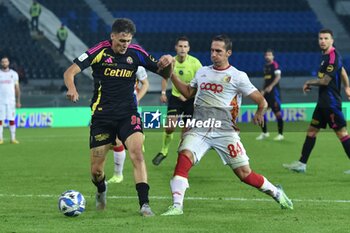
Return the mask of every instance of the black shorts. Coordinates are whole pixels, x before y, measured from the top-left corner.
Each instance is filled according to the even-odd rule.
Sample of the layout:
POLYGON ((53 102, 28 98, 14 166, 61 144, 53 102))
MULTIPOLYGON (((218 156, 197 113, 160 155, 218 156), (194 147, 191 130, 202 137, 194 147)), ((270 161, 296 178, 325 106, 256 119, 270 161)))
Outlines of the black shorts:
POLYGON ((114 144, 117 136, 122 142, 125 147, 125 140, 131 135, 136 132, 140 132, 143 133, 142 121, 140 116, 137 112, 121 119, 101 118, 92 118, 90 128, 90 149, 100 146, 108 144, 114 144))
POLYGON ((275 113, 280 112, 281 110, 281 101, 279 93, 268 93, 264 95, 264 96, 268 104, 268 108, 272 108, 270 109, 275 113))
POLYGON ((177 97, 172 95, 171 95, 169 99, 169 101, 167 115, 173 116, 175 115, 179 116, 183 114, 183 120, 186 121, 187 119, 191 119, 192 115, 193 115, 194 105, 194 98, 188 99, 188 100, 184 102, 177 97))
POLYGON ((321 107, 317 105, 313 113, 312 120, 310 125, 314 127, 319 129, 322 128, 326 128, 327 124, 328 124, 330 128, 334 129, 336 131, 346 126, 346 122, 344 118, 344 116, 341 110, 341 108, 337 108, 321 107))

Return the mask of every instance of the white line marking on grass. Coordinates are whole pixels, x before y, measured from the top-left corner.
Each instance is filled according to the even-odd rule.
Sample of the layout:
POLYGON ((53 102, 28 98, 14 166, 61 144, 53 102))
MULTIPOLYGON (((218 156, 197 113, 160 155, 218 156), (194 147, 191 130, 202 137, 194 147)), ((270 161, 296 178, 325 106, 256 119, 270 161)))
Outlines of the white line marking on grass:
MULTIPOLYGON (((264 198, 246 198, 224 197, 187 197, 184 199, 188 200, 199 201, 226 201, 259 202, 268 202, 273 201, 275 200, 264 198)), ((25 198, 58 198, 59 196, 60 195, 44 194, 0 194, 0 198, 4 197, 25 198)), ((302 199, 293 199, 292 198, 293 202, 298 202, 323 203, 350 203, 350 200, 334 200, 302 199)), ((108 196, 108 199, 137 199, 137 196, 108 196)), ((169 196, 151 196, 148 198, 152 199, 161 200, 169 200, 173 199, 169 196)))
POLYGON ((23 135, 18 137, 20 141, 21 140, 27 142, 37 142, 48 141, 52 141, 56 139, 59 139, 65 141, 84 141, 88 142, 89 140, 89 139, 88 135, 81 135, 72 137, 65 135, 27 135, 23 135))

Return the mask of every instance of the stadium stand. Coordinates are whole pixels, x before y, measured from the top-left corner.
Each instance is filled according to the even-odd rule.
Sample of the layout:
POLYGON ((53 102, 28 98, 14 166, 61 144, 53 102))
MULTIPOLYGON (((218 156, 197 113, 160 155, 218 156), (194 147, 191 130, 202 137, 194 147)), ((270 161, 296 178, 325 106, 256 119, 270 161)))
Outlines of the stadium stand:
POLYGON ((62 77, 63 68, 58 66, 49 52, 43 49, 40 42, 32 37, 30 33, 27 20, 23 19, 17 19, 12 16, 4 5, 1 5, 0 10, 0 34, 4 36, 0 36, 0 54, 9 56, 13 65, 13 63, 21 64, 19 65, 24 68, 24 72, 28 80, 29 79, 61 79, 62 77))
POLYGON ((105 24, 94 11, 91 10, 85 2, 84 0, 59 0, 61 1, 53 0, 46 0, 41 3, 55 13, 60 20, 67 26, 79 37, 89 46, 91 46, 95 44, 101 40, 101 38, 108 38, 110 31, 110 27, 105 24))
POLYGON ((319 52, 315 35, 322 27, 305 0, 290 1, 278 0, 261 1, 257 0, 244 1, 234 0, 222 0, 219 5, 214 1, 205 0, 201 1, 197 0, 191 1, 180 0, 175 2, 169 0, 157 1, 151 1, 146 4, 141 0, 129 2, 117 2, 110 0, 102 0, 112 12, 115 17, 128 17, 134 20, 138 28, 137 39, 144 47, 156 56, 167 51, 172 52, 174 39, 184 33, 192 40, 191 47, 192 53, 200 59, 203 64, 210 64, 208 49, 212 36, 223 32, 231 36, 234 40, 234 52, 233 61, 236 66, 253 76, 260 75, 263 62, 262 51, 268 48, 273 48, 276 52, 276 56, 284 70, 284 75, 312 75, 318 67, 319 52))
MULTIPOLYGON (((185 34, 192 40, 191 47, 192 53, 200 59, 203 64, 211 64, 208 50, 211 39, 213 35, 224 32, 234 38, 234 54, 233 59, 237 67, 244 70, 251 76, 261 75, 261 67, 264 61, 261 52, 268 48, 273 48, 280 63, 285 75, 293 76, 298 75, 311 75, 315 73, 318 64, 319 54, 315 35, 321 26, 316 17, 305 0, 290 1, 282 0, 272 0, 266 1, 252 0, 244 2, 237 0, 221 0, 219 5, 215 1, 204 0, 184 1, 156 0, 145 2, 141 0, 125 1, 101 0, 112 13, 114 17, 127 17, 133 19, 137 26, 137 39, 140 44, 157 57, 164 53, 173 53, 173 44, 176 37, 185 34)), ((66 25, 90 47, 102 39, 109 37, 110 26, 106 25, 93 10, 88 7, 84 0, 71 1, 67 0, 58 1, 52 0, 47 0, 41 3, 54 12, 61 20, 66 25)))
MULTIPOLYGON (((166 53, 174 54, 174 44, 175 38, 184 34, 191 38, 191 53, 200 59, 204 65, 211 64, 209 50, 210 43, 212 36, 221 33, 226 33, 234 40, 232 62, 236 67, 247 72, 258 87, 261 80, 253 77, 262 77, 263 51, 268 48, 274 49, 276 58, 283 71, 283 77, 291 76, 287 83, 293 83, 293 88, 299 88, 302 79, 308 78, 316 74, 319 63, 320 54, 317 39, 317 33, 322 26, 315 14, 315 10, 310 8, 308 0, 297 0, 293 1, 285 0, 249 0, 245 1, 237 0, 219 0, 219 5, 217 1, 205 0, 179 0, 175 2, 168 0, 153 0, 145 2, 144 0, 123 1, 107 0, 99 0, 95 2, 104 4, 114 17, 128 17, 135 21, 137 28, 136 39, 144 48, 156 57, 166 53)), ((53 79, 60 80, 67 63, 61 69, 59 62, 55 61, 49 49, 44 49, 43 41, 31 38, 28 26, 28 22, 22 23, 5 13, 0 13, 0 32, 8 37, 0 37, 0 50, 9 50, 14 57, 20 57, 21 66, 24 66, 29 80, 53 79), (33 54, 40 54, 35 60, 33 54), (20 49, 13 44, 22 45, 20 49), (15 28, 11 31, 7 32, 8 28, 15 28), (23 54, 24 50, 29 52, 23 54)), ((110 26, 105 23, 105 18, 92 6, 88 4, 86 0, 48 0, 38 1, 51 11, 89 47, 104 39, 109 39, 110 26)), ((342 53, 345 58, 345 62, 350 63, 346 54, 342 53)))
MULTIPOLYGON (((329 3, 332 8, 336 14, 338 18, 342 23, 342 24, 349 34, 350 34, 350 23, 349 25, 350 19, 350 3, 349 1, 339 0, 329 0, 329 3)), ((348 70, 349 73, 350 69, 350 54, 345 54, 343 55, 344 63, 345 66, 348 70)))

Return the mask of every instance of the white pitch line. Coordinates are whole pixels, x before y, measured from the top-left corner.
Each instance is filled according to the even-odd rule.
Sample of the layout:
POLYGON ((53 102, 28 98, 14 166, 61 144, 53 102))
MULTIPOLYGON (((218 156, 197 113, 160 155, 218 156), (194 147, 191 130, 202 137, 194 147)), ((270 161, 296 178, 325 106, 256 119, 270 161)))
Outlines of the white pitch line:
MULTIPOLYGON (((184 198, 187 200, 200 201, 239 201, 246 202, 244 201, 250 202, 248 201, 257 202, 270 202, 275 200, 264 198, 258 199, 254 198, 248 199, 250 198, 246 198, 224 197, 219 197, 215 198, 207 197, 188 197, 184 198)), ((44 194, 37 194, 39 195, 31 194, 0 194, 0 198, 3 197, 25 198, 58 198, 59 196, 60 195, 44 194)), ((350 200, 324 200, 304 199, 292 199, 294 203, 295 202, 300 202, 321 203, 350 203, 350 200)), ((108 196, 108 199, 137 199, 137 196, 108 196)), ((161 200, 169 200, 173 199, 169 196, 151 196, 148 198, 152 199, 161 200)))

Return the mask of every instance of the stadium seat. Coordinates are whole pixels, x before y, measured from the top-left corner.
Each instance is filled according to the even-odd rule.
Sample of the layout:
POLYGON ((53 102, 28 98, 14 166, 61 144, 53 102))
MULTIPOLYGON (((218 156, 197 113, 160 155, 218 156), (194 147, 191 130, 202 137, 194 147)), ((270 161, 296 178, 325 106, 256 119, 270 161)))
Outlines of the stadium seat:
MULTIPOLYGON (((283 0, 251 0, 247 2, 239 0, 221 0, 219 4, 210 0, 179 0, 175 2, 168 0, 158 0, 150 1, 145 4, 144 0, 123 1, 101 0, 115 17, 129 17, 136 23, 137 29, 136 39, 146 49, 154 54, 163 54, 167 51, 173 52, 173 44, 176 37, 185 34, 191 39, 191 53, 198 53, 202 62, 210 64, 210 57, 207 52, 213 35, 225 33, 234 39, 234 52, 241 54, 249 54, 249 58, 240 63, 248 72, 254 73, 261 72, 252 61, 261 60, 261 53, 267 48, 271 48, 280 53, 282 57, 295 58, 289 54, 293 52, 304 52, 308 54, 312 54, 318 51, 315 35, 321 26, 306 0, 297 0, 293 1, 283 0), (299 34, 296 39, 295 34, 299 34)), ((43 3, 60 17, 63 22, 67 22, 68 26, 90 46, 107 37, 110 29, 86 4, 84 0, 77 0, 73 2, 69 0, 58 1, 54 0, 48 0, 43 3)), ((309 74, 305 67, 295 64, 288 65, 285 75, 299 73, 309 74)))

